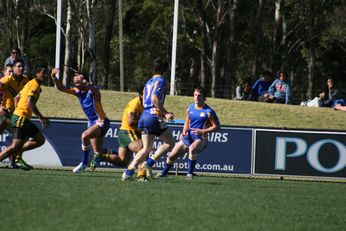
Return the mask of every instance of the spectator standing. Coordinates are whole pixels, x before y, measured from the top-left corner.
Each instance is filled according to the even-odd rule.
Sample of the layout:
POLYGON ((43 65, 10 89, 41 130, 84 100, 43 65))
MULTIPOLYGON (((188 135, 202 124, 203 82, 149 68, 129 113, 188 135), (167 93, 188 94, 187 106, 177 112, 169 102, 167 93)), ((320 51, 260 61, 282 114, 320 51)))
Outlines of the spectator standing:
POLYGON ((24 65, 24 74, 27 75, 28 75, 30 70, 29 66, 29 62, 27 57, 26 56, 22 56, 21 51, 18 47, 13 47, 11 50, 10 56, 5 60, 5 64, 4 65, 5 67, 9 65, 12 66, 13 66, 15 60, 17 59, 21 59, 23 61, 24 65))

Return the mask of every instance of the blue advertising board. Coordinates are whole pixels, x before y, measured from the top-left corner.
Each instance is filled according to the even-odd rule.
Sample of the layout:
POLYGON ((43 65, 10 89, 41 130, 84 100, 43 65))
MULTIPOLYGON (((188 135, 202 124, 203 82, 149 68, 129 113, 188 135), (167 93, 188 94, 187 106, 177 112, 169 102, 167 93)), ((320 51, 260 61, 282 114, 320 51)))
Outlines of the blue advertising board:
MULTIPOLYGON (((251 166, 252 156, 252 129, 234 128, 222 128, 217 132, 209 134, 209 142, 207 147, 198 157, 198 161, 196 167, 196 172, 251 174, 252 164, 251 166)), ((75 166, 79 164, 82 156, 81 151, 81 134, 86 128, 87 123, 83 120, 51 120, 50 127, 46 129, 41 130, 46 138, 45 144, 40 148, 24 153, 23 158, 30 164, 37 166, 49 166, 56 167, 75 166)), ((104 148, 111 149, 115 152, 118 148, 117 133, 120 123, 112 121, 111 126, 105 135, 104 144, 104 148)), ((181 156, 172 170, 173 172, 177 166, 179 171, 185 172, 187 168, 186 160, 187 154, 181 156)), ((172 131, 174 139, 178 141, 183 125, 169 124, 169 127, 172 131)), ((11 138, 11 134, 3 134, 0 138, 0 144, 4 149, 10 142, 11 138)), ((153 168, 157 170, 162 169, 166 157, 162 157, 153 168)), ((105 167, 118 168, 109 163, 101 162, 101 167, 105 167)), ((159 140, 156 140, 153 147, 153 151, 162 144, 159 140)), ((39 121, 33 120, 36 125, 41 128, 39 121)), ((2 162, 8 165, 8 159, 2 162)))

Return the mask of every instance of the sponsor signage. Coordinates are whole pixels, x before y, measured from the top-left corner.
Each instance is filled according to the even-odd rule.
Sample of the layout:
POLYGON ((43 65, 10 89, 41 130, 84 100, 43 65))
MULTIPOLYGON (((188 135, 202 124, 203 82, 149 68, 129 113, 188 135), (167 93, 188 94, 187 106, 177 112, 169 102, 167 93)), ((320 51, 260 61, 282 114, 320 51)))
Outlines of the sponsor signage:
MULTIPOLYGON (((208 145, 202 154, 198 155, 198 161, 196 167, 196 172, 223 173, 251 174, 252 144, 252 129, 223 128, 217 132, 209 134, 209 141, 208 145)), ((33 120, 34 124, 39 127, 46 138, 45 144, 41 147, 23 154, 23 158, 30 164, 37 166, 47 166, 56 167, 75 166, 79 164, 82 158, 81 143, 81 134, 86 128, 88 122, 81 120, 52 120, 48 129, 42 129, 39 121, 33 120)), ((117 134, 120 122, 112 122, 111 126, 105 135, 104 143, 104 147, 114 152, 118 149, 117 134)), ((173 169, 174 172, 178 166, 178 170, 183 172, 187 171, 187 153, 184 156, 180 157, 173 169)), ((178 141, 183 125, 169 124, 169 127, 172 131, 174 139, 178 141)), ((4 148, 11 143, 11 134, 2 134, 0 141, 1 148, 4 148)), ((165 156, 154 165, 154 169, 162 169, 166 156, 165 156)), ((162 143, 159 140, 155 140, 153 147, 154 152, 162 143)), ((117 168, 111 164, 102 161, 100 167, 106 167, 117 168)), ((2 162, 8 165, 8 159, 2 162)), ((92 151, 89 158, 92 159, 92 151)))
MULTIPOLYGON (((198 160, 196 165, 195 172, 229 173, 247 174, 251 174, 252 133, 252 129, 222 128, 217 132, 209 134, 208 145, 202 153, 198 155, 198 160)), ((187 163, 188 153, 184 153, 186 154, 178 158, 176 165, 173 166, 172 171, 176 170, 186 172, 187 170, 187 163)), ((182 126, 171 126, 170 129, 172 130, 174 139, 178 142, 182 129, 182 126)), ((167 157, 162 157, 160 161, 158 161, 154 167, 154 169, 162 169, 165 161, 167 157)), ((155 141, 156 145, 161 145, 161 142, 155 141)))
POLYGON ((256 130, 255 159, 255 173, 260 174, 288 175, 307 176, 340 177, 346 177, 346 133, 330 132, 316 132, 294 131, 264 130, 256 130))

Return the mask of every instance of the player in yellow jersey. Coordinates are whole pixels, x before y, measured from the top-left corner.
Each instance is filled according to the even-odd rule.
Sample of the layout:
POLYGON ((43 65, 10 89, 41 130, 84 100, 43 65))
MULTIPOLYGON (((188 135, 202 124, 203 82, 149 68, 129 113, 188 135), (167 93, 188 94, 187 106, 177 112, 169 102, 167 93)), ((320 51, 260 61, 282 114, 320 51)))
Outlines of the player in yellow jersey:
MULTIPOLYGON (((121 126, 118 132, 118 142, 119 146, 117 154, 108 154, 94 155, 94 158, 90 166, 93 171, 100 161, 104 161, 112 163, 120 167, 124 167, 127 166, 132 157, 132 154, 137 152, 142 148, 141 133, 138 128, 138 121, 143 111, 142 100, 143 87, 139 91, 139 96, 131 100, 127 105, 123 113, 121 126)), ((145 171, 139 171, 138 174, 139 177, 145 177, 145 171)))
POLYGON ((13 133, 12 138, 12 142, 10 146, 9 146, 0 153, 0 161, 12 155, 36 148, 44 144, 45 139, 40 131, 30 120, 33 113, 38 117, 43 127, 48 127, 49 120, 42 115, 38 109, 36 105, 40 95, 41 91, 41 84, 48 75, 48 70, 46 65, 40 64, 35 69, 35 78, 27 83, 14 100, 16 107, 11 118, 11 124, 13 133))
MULTIPOLYGON (((0 90, 2 91, 3 95, 0 107, 0 134, 4 134, 3 133, 5 129, 12 133, 11 126, 11 116, 15 108, 14 103, 14 97, 22 90, 24 86, 30 79, 24 74, 24 61, 20 59, 17 59, 13 61, 12 72, 0 79, 0 90)), ((21 155, 16 155, 16 159, 11 157, 11 164, 12 168, 16 168, 20 167, 28 170, 32 168, 32 167, 22 160, 21 155)))

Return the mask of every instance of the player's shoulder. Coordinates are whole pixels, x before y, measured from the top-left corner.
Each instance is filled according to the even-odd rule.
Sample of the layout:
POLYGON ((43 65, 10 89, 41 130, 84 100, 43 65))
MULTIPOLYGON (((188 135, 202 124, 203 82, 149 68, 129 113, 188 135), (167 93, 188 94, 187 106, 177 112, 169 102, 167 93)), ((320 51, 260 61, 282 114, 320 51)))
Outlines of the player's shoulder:
POLYGON ((215 111, 207 104, 206 103, 203 109, 209 113, 215 113, 215 111))
POLYGON ((92 93, 99 92, 100 92, 100 90, 98 86, 96 85, 89 85, 88 88, 89 86, 89 91, 94 92, 92 93))
POLYGON ((0 79, 0 82, 4 83, 10 81, 10 80, 14 80, 14 78, 12 74, 5 76, 0 79))
POLYGON ((187 108, 189 110, 191 110, 195 108, 195 104, 194 103, 190 103, 187 108))
POLYGON ((32 88, 38 86, 39 86, 39 84, 35 78, 30 80, 25 84, 24 88, 25 87, 28 88, 32 88))

